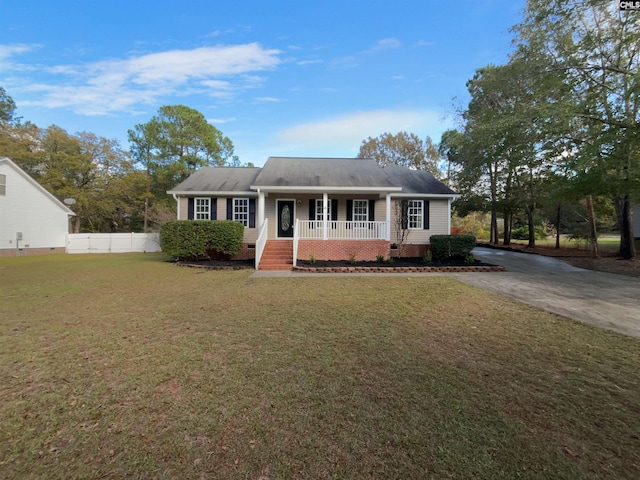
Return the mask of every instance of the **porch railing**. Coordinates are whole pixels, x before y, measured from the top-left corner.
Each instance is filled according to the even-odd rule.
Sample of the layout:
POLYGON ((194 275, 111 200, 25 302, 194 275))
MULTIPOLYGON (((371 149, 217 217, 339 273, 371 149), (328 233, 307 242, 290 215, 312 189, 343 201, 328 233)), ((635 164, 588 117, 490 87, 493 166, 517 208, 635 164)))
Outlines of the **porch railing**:
POLYGON ((295 232, 298 239, 325 239, 356 240, 383 240, 388 238, 387 234, 389 226, 388 222, 384 221, 328 221, 301 220, 297 219, 295 232))
POLYGON ((255 259, 255 269, 258 270, 259 264, 267 241, 268 235, 268 220, 266 217, 262 226, 260 229, 258 237, 256 244, 255 259))

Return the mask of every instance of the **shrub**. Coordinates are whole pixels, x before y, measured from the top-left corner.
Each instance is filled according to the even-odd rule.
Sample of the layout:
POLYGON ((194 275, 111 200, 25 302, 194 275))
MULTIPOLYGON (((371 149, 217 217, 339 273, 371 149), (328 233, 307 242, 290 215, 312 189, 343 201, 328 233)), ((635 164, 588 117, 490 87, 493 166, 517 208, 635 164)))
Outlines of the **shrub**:
POLYGON ((428 249, 429 250, 426 250, 423 256, 423 261, 428 264, 432 263, 433 257, 432 251, 428 249))
POLYGON ((384 255, 382 255, 378 254, 377 256, 376 254, 376 262, 380 263, 384 262, 384 255))
POLYGON ((185 220, 167 222, 162 225, 160 235, 160 244, 163 252, 180 260, 200 260, 206 258, 232 257, 238 254, 242 247, 242 241, 244 233, 244 227, 241 223, 226 220, 214 221, 196 221, 185 220))
MULTIPOLYGON (((524 225, 520 227, 512 230, 511 235, 511 239, 522 240, 529 240, 529 234, 528 225, 524 225)), ((542 226, 539 225, 534 227, 535 237, 537 239, 546 239, 547 235, 542 226)))
POLYGON ((476 245, 476 238, 472 235, 435 235, 430 237, 430 248, 434 259, 443 260, 451 258, 465 258, 469 255, 471 251, 476 245))

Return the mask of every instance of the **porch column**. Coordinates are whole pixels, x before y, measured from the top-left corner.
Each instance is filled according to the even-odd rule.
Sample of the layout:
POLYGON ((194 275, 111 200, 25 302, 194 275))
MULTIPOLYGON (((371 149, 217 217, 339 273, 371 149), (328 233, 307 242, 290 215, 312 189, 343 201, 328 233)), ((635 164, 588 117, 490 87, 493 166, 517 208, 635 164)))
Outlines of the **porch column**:
POLYGON ((386 241, 390 241, 390 236, 391 214, 391 198, 390 193, 386 193, 386 224, 387 222, 386 228, 385 239, 386 241))
POLYGON ((328 199, 328 195, 327 193, 323 193, 323 220, 324 218, 323 227, 323 239, 327 241, 328 235, 328 228, 329 216, 328 199))
POLYGON ((258 227, 258 232, 263 227, 265 216, 265 197, 264 193, 260 190, 258 190, 258 217, 257 221, 258 227))
POLYGON ((452 200, 450 197, 447 202, 448 207, 447 212, 447 235, 451 235, 451 206, 452 200))

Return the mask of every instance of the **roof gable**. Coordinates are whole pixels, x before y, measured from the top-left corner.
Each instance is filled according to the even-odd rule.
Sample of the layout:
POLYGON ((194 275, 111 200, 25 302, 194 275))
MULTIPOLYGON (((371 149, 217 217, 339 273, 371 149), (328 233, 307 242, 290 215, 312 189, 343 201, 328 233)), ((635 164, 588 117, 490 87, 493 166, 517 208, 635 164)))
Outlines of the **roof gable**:
POLYGON ((0 157, 0 164, 4 164, 7 165, 23 178, 31 185, 38 190, 54 204, 68 214, 68 215, 75 216, 75 213, 66 206, 28 174, 23 170, 8 157, 0 157))

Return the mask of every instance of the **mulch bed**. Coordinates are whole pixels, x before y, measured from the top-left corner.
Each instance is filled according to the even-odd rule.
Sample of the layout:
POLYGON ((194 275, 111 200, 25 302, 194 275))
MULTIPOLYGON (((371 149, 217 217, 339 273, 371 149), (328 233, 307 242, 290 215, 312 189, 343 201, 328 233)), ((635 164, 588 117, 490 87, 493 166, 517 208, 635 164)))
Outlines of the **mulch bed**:
MULTIPOLYGON (((362 261, 353 263, 349 261, 317 261, 313 263, 306 261, 298 261, 296 267, 292 267, 292 270, 302 272, 325 273, 395 273, 420 272, 469 272, 504 271, 503 267, 485 263, 476 260, 474 263, 468 263, 462 260, 453 260, 445 262, 435 261, 428 264, 421 258, 403 258, 401 259, 394 259, 393 263, 388 262, 362 261)), ((195 262, 181 261, 175 262, 178 266, 216 270, 229 270, 254 269, 254 260, 208 260, 195 262)))
POLYGON ((174 263, 179 266, 193 268, 198 268, 214 270, 231 270, 254 269, 255 263, 253 259, 249 260, 217 260, 195 261, 178 261, 174 263))

